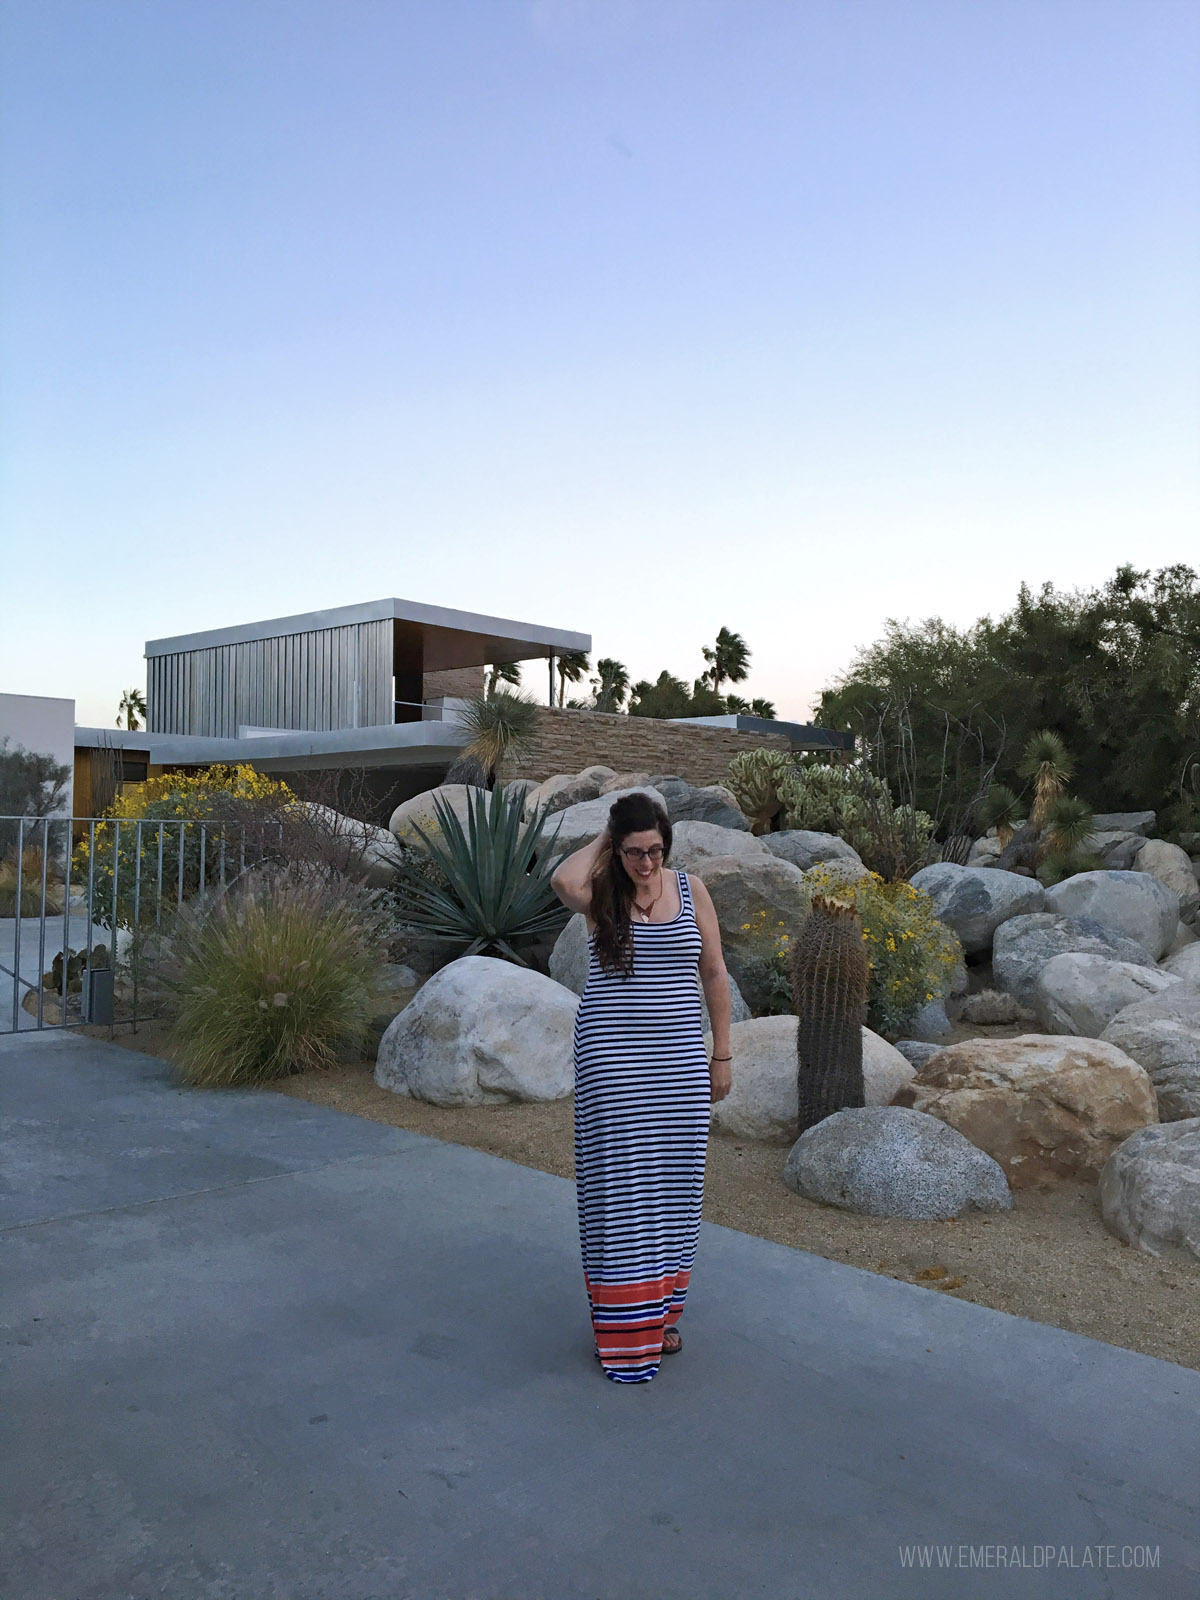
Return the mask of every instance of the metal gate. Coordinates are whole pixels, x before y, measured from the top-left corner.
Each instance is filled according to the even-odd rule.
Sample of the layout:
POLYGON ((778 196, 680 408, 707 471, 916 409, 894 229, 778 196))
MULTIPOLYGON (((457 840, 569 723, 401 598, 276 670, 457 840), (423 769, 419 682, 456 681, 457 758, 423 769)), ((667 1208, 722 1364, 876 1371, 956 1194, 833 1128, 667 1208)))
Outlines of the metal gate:
POLYGON ((264 857, 261 830, 193 818, 139 819, 0 816, 0 1033, 122 1023, 146 1020, 151 1013, 140 1012, 141 964, 139 957, 146 935, 187 904, 206 905, 264 857))

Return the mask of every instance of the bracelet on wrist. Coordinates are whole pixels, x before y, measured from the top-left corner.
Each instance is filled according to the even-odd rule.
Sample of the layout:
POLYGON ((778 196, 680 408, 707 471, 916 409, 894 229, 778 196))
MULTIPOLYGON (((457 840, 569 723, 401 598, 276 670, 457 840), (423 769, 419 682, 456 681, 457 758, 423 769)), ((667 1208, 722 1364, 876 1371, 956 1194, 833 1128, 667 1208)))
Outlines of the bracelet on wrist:
POLYGON ((733 1059, 731 1055, 714 1056, 710 1057, 710 1061, 730 1061, 733 1059))

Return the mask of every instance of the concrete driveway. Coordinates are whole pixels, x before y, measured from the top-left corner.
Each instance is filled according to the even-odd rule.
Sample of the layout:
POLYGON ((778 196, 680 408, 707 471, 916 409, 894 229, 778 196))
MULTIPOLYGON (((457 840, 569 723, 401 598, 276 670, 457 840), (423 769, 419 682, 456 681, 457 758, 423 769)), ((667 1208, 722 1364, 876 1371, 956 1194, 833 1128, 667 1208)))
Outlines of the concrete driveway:
POLYGON ((270 1094, 181 1092, 159 1061, 69 1035, 0 1039, 0 1082, 8 1124, 3 1274, 8 1376, 3 1593, 7 1600, 756 1600, 891 1600, 895 1597, 1159 1597, 1200 1594, 1200 1374, 707 1224, 682 1329, 686 1348, 647 1386, 606 1383, 592 1357, 571 1183, 479 1153, 270 1094))

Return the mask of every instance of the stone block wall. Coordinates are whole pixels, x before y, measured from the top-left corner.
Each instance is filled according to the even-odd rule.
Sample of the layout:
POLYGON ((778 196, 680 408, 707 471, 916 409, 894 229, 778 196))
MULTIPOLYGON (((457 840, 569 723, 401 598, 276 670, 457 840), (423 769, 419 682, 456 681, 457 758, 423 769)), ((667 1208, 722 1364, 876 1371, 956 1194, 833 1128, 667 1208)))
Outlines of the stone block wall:
POLYGON ((485 692, 486 668, 482 666, 427 672, 423 674, 423 698, 427 700, 440 697, 466 698, 485 692))
POLYGON ((740 752, 758 748, 792 749, 787 735, 756 733, 675 723, 658 719, 544 707, 539 707, 537 740, 522 761, 505 763, 498 772, 501 778, 531 778, 538 782, 556 773, 575 773, 592 764, 604 764, 620 772, 675 773, 698 785, 724 782, 731 758, 740 752))

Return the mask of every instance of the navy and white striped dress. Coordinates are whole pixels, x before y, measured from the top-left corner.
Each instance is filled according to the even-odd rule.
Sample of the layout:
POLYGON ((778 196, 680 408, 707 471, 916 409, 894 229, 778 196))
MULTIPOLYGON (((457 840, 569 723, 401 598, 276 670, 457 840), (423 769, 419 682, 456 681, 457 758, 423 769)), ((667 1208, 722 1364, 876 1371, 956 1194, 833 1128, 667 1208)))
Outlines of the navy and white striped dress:
POLYGON ((634 963, 632 976, 609 974, 600 965, 590 933, 588 980, 576 1014, 574 1037, 574 1114, 576 1177, 583 1265, 597 1351, 609 1379, 642 1383, 657 1375, 665 1328, 674 1325, 682 1314, 699 1232, 712 1093, 697 978, 702 942, 686 872, 677 872, 682 909, 671 922, 631 924, 634 963))

